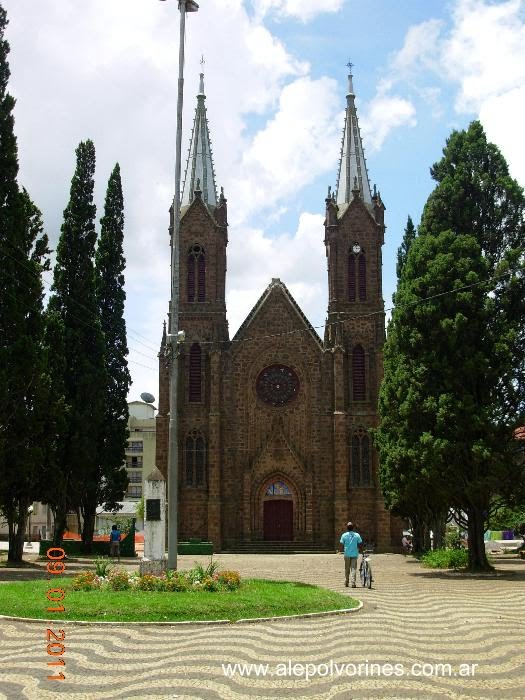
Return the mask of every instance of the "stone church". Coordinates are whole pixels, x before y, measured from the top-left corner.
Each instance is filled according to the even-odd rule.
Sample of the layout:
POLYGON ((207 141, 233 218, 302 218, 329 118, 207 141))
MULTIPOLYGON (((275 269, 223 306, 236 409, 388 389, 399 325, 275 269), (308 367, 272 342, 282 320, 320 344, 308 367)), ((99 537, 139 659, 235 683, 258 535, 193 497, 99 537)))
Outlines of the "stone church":
MULTIPOLYGON (((399 523, 385 509, 378 481, 378 458, 368 431, 378 423, 378 390, 382 375, 385 324, 381 274, 385 208, 378 192, 370 187, 350 74, 341 155, 336 191, 326 196, 324 232, 329 298, 324 336, 320 338, 281 279, 272 279, 235 335, 230 339, 225 298, 228 233, 227 201, 222 190, 217 196, 202 73, 181 201, 180 240, 180 305, 179 328, 186 332, 179 359, 179 539, 196 537, 213 541, 216 551, 258 541, 283 542, 332 548, 351 518, 365 539, 383 550, 400 543, 399 523)), ((169 404, 169 372, 165 357, 166 335, 165 327, 159 355, 159 407, 157 419, 157 465, 166 477, 168 454, 169 404)))

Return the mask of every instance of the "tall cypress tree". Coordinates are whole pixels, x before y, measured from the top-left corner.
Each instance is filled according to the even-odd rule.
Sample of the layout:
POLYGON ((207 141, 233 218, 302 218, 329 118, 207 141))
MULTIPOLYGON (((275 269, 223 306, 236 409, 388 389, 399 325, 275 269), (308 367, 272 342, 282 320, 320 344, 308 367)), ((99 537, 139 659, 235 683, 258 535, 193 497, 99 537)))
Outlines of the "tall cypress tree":
POLYGON ((105 395, 105 418, 103 427, 101 447, 101 468, 104 476, 101 496, 107 509, 113 509, 124 496, 128 481, 125 466, 125 448, 128 435, 128 411, 127 396, 131 381, 126 359, 128 353, 124 312, 125 299, 124 282, 125 259, 123 252, 124 218, 124 206, 119 164, 116 165, 109 179, 106 195, 104 214, 101 220, 101 231, 96 254, 96 295, 100 320, 104 338, 107 379, 105 395))
POLYGON ((407 221, 402 242, 397 252, 397 262, 396 267, 397 279, 399 280, 411 246, 417 235, 415 226, 414 225, 411 217, 409 214, 407 221))
MULTIPOLYGON (((64 428, 61 471, 67 494, 66 506, 80 512, 83 518, 82 538, 87 551, 91 549, 96 510, 99 500, 101 483, 100 446, 102 440, 107 382, 104 359, 104 340, 99 318, 95 289, 94 261, 96 237, 95 222, 96 208, 93 201, 95 158, 95 149, 92 141, 81 142, 76 151, 76 169, 71 183, 70 200, 64 212, 64 220, 58 245, 52 295, 49 306, 50 312, 58 314, 63 324, 64 370, 63 382, 65 402, 68 408, 67 421, 64 428)), ((59 528, 66 526, 62 512, 57 522, 59 528)))
POLYGON ((25 190, 20 190, 17 180, 18 172, 17 144, 14 129, 13 107, 16 101, 6 92, 10 74, 8 62, 9 45, 5 38, 7 19, 5 11, 0 5, 0 291, 0 509, 7 521, 9 532, 9 561, 21 561, 23 551, 23 541, 29 506, 37 496, 37 476, 39 471, 44 437, 43 424, 43 407, 45 403, 45 381, 41 350, 44 329, 42 271, 48 269, 48 242, 43 230, 41 215, 25 190))

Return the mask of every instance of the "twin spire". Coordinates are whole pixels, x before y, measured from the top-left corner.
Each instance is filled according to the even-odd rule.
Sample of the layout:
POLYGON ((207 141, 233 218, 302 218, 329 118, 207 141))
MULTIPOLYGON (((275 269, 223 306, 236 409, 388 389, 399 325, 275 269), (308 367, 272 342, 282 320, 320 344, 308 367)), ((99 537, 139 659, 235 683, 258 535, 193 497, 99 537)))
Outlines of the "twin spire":
POLYGON ((351 202, 354 197, 354 192, 358 192, 363 201, 367 204, 372 204, 372 197, 357 115, 353 85, 352 64, 349 62, 348 91, 346 98, 347 102, 340 160, 336 191, 336 203, 339 205, 351 202))
POLYGON ((204 81, 204 74, 200 72, 199 92, 197 96, 197 104, 191 138, 182 192, 181 206, 186 206, 192 203, 196 191, 201 192, 203 201, 210 206, 217 206, 217 194, 215 182, 215 175, 205 102, 204 81))
MULTIPOLYGON (((348 64, 349 68, 347 102, 335 199, 338 205, 350 203, 357 194, 367 204, 371 205, 373 199, 370 186, 356 109, 353 85, 352 64, 348 64)), ((182 192, 181 206, 188 206, 193 201, 195 192, 199 192, 207 205, 217 207, 217 194, 211 144, 205 103, 204 74, 200 73, 199 90, 182 192)))

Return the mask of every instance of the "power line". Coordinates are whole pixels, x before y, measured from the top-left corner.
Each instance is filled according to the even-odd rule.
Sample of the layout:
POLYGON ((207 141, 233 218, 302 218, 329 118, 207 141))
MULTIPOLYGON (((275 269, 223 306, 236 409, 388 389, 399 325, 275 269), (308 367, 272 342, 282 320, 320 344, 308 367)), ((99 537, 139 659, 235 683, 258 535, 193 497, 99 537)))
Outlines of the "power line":
MULTIPOLYGON (((474 287, 491 283, 491 279, 482 280, 451 290, 447 290, 400 305, 396 305, 366 313, 353 315, 330 322, 330 326, 344 323, 349 320, 359 320, 385 314, 386 312, 415 306, 439 297, 455 294, 474 287)), ((269 334, 239 339, 223 340, 216 341, 217 343, 229 345, 235 343, 259 341, 266 339, 273 339, 293 334, 310 333, 312 329, 317 330, 325 328, 327 323, 319 325, 300 328, 273 334, 269 334)), ((492 282, 494 286, 487 290, 487 293, 495 290, 499 281, 517 272, 523 272, 523 266, 516 269, 512 269, 493 278, 492 282)), ((7 253, 6 254, 16 262, 30 271, 32 275, 39 276, 31 268, 7 253)), ((156 356, 148 355, 134 348, 129 349, 149 359, 156 359, 156 356)), ((148 349, 153 349, 153 343, 150 347, 136 338, 131 338, 132 342, 139 343, 148 349)), ((87 311, 88 309, 73 298, 72 300, 77 306, 87 311)), ((133 329, 127 329, 127 332, 146 338, 133 329)), ((96 328, 77 317, 72 316, 88 327, 96 328)), ((40 276, 47 285, 52 286, 41 274, 40 276)))

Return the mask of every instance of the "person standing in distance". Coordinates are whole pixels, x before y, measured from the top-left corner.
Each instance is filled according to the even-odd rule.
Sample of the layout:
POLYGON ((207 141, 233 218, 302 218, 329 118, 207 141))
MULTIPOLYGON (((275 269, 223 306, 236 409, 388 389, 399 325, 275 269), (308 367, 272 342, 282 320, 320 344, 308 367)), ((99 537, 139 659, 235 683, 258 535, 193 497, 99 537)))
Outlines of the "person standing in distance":
POLYGON ((112 524, 112 529, 110 535, 110 556, 114 558, 114 557, 118 557, 118 561, 120 562, 120 549, 121 533, 116 524, 112 524))
POLYGON ((349 587, 349 579, 351 573, 351 587, 356 588, 356 575, 358 554, 362 551, 362 539, 359 533, 355 531, 354 526, 352 522, 347 522, 347 531, 342 534, 340 541, 341 551, 344 551, 345 573, 345 586, 349 587))

